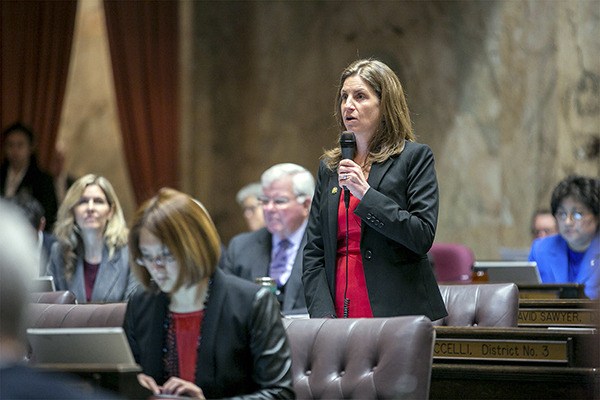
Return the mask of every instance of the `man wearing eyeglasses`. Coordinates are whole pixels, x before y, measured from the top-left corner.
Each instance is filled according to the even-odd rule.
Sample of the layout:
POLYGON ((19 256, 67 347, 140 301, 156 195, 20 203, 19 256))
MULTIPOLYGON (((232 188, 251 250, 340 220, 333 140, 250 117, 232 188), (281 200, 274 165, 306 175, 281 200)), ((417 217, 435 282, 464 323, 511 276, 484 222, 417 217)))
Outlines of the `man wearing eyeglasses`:
POLYGON ((552 212, 557 221, 559 234, 537 239, 533 242, 528 260, 537 262, 541 278, 543 283, 577 283, 584 284, 585 295, 590 298, 595 299, 599 297, 600 285, 600 253, 599 224, 600 180, 596 178, 577 176, 570 176, 559 183, 552 193, 551 204, 552 212))
POLYGON ((314 178, 310 172, 303 167, 292 163, 283 163, 272 166, 261 175, 262 194, 259 198, 266 226, 256 231, 239 234, 231 240, 221 264, 225 271, 254 282, 261 278, 272 278, 274 283, 283 314, 307 314, 302 278, 302 251, 305 244, 304 234, 315 185, 314 178))

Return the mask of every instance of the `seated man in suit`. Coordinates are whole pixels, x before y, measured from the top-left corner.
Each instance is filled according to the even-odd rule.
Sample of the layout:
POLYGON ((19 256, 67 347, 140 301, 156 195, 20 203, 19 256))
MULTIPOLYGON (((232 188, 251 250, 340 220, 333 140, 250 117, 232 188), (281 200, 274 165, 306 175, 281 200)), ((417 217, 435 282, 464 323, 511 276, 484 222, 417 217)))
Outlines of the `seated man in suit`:
POLYGON ((277 293, 284 314, 302 314, 307 312, 302 281, 302 251, 305 243, 304 234, 315 184, 312 174, 301 166, 289 163, 275 165, 264 172, 261 177, 263 194, 259 199, 262 205, 266 227, 253 232, 242 233, 234 237, 229 244, 221 265, 227 271, 242 278, 253 281, 262 277, 272 277, 277 285, 277 293))

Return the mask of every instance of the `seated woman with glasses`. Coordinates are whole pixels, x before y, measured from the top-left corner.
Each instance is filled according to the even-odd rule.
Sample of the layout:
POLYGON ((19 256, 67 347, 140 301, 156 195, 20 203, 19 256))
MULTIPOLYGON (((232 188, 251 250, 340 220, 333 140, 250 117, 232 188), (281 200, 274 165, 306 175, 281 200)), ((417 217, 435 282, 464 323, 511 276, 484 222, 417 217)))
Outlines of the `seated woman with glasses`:
POLYGON ((552 193, 551 204, 552 212, 557 221, 559 234, 537 239, 533 243, 528 260, 537 262, 541 278, 543 283, 579 283, 585 285, 584 290, 586 296, 593 299, 599 298, 600 280, 600 255, 599 222, 600 180, 596 178, 577 176, 570 176, 559 183, 552 193))
POLYGON ((89 174, 78 179, 68 190, 58 212, 58 217, 53 230, 57 240, 52 246, 46 274, 53 276, 57 290, 69 290, 74 293, 79 303, 94 302, 125 302, 135 291, 139 284, 129 268, 129 256, 127 243, 128 231, 121 206, 111 183, 105 177, 89 174))
POLYGON ((225 273, 217 267, 221 251, 220 238, 206 209, 197 201, 187 195, 172 189, 164 188, 139 208, 134 218, 129 238, 133 270, 146 290, 139 290, 128 303, 124 325, 132 352, 144 372, 137 376, 140 384, 153 392, 154 396, 167 395, 187 396, 194 398, 294 398, 291 374, 291 353, 275 296, 267 289, 225 273))

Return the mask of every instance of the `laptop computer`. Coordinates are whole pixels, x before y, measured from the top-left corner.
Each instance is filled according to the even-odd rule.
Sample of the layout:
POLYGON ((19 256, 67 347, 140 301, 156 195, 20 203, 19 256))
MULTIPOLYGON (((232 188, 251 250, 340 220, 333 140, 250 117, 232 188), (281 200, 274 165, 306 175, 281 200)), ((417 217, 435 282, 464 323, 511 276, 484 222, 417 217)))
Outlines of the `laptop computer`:
POLYGON ((130 348, 123 327, 93 327, 91 328, 33 328, 27 329, 28 340, 32 348, 32 362, 36 364, 82 364, 137 365, 130 348))
POLYGON ((37 278, 34 278, 31 287, 31 291, 36 292, 48 292, 55 291, 56 289, 54 282, 53 276, 41 276, 37 278))
POLYGON ((489 283, 498 283, 513 282, 517 284, 529 285, 542 284, 541 279, 536 262, 522 261, 476 261, 473 268, 475 272, 480 271, 486 271, 487 273, 489 283))

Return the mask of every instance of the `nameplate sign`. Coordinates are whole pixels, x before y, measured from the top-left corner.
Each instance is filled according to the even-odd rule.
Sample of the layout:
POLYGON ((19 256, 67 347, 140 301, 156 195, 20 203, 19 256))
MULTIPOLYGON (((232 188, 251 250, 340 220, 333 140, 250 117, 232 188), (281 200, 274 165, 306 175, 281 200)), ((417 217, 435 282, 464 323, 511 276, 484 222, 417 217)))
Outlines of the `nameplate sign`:
POLYGON ((588 309, 520 309, 518 315, 518 326, 562 326, 585 327, 595 327, 597 324, 597 311, 588 309))
POLYGON ((553 341, 523 340, 493 340, 471 339, 443 339, 439 338, 435 340, 434 351, 434 359, 459 359, 497 361, 510 361, 568 363, 568 349, 567 340, 553 341))

